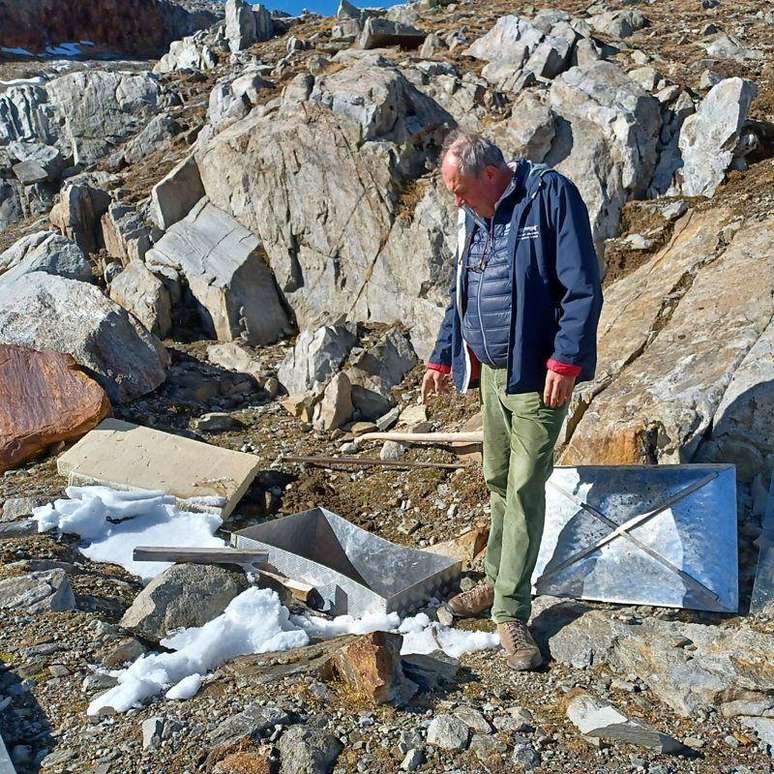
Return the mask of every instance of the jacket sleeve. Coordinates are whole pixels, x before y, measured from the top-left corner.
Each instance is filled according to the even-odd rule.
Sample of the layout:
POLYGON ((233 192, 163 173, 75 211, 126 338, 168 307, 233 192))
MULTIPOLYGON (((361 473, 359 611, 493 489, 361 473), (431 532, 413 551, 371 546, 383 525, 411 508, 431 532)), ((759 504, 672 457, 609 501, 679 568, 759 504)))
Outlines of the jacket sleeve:
POLYGON ((551 211, 556 237, 556 274, 561 289, 559 326, 554 341, 554 351, 547 364, 552 370, 577 376, 583 366, 595 363, 597 330, 602 304, 602 296, 599 264, 594 245, 587 208, 577 188, 570 180, 559 174, 551 174, 546 181, 551 195, 551 211))
POLYGON ((450 373, 452 364, 452 335, 454 319, 456 312, 456 272, 454 272, 449 290, 450 300, 446 308, 434 349, 428 361, 427 368, 445 373, 450 373))

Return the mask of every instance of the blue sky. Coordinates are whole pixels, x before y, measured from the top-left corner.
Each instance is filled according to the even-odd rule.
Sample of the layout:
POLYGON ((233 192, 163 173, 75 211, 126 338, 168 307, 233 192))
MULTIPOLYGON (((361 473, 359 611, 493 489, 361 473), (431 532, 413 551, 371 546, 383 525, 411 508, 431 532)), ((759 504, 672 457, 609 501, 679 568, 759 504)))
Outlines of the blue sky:
MULTIPOLYGON (((328 16, 336 15, 335 14, 339 4, 339 0, 264 0, 264 4, 270 9, 276 9, 285 11, 294 15, 299 14, 304 8, 328 16)), ((393 0, 370 0, 358 4, 357 0, 352 0, 354 4, 360 7, 389 7, 398 3, 393 0)), ((247 0, 250 2, 258 2, 261 0, 247 0)))

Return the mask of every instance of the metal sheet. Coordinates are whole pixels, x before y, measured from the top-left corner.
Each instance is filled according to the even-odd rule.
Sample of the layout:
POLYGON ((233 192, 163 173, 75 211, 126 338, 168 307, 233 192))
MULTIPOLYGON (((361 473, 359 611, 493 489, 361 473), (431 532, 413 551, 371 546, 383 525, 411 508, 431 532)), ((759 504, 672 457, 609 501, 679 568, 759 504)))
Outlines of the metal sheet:
POLYGON ((750 605, 750 613, 774 615, 774 471, 771 477, 771 481, 766 510, 762 520, 762 531, 757 541, 759 551, 756 575, 750 605))
POLYGON ((645 604, 736 613, 738 606, 738 571, 735 467, 728 465, 666 465, 662 466, 592 466, 555 469, 546 487, 546 521, 543 539, 532 582, 536 593, 631 604, 645 604))
POLYGON ((0 774, 16 774, 16 771, 11 760, 1 736, 0 737, 0 774))
POLYGON ((325 600, 331 603, 333 614, 360 616, 368 612, 396 612, 404 614, 422 606, 435 594, 446 593, 459 578, 461 563, 450 558, 394 544, 360 528, 334 513, 321 507, 236 532, 231 536, 235 547, 268 550, 270 563, 282 573, 315 586, 325 600))

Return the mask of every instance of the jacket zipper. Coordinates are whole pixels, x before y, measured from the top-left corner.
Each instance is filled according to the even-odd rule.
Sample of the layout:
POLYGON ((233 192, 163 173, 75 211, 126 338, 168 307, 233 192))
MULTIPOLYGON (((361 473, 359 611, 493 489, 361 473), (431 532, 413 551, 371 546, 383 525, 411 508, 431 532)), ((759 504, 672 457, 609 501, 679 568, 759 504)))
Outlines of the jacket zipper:
POLYGON ((486 257, 486 250, 489 245, 493 245, 494 235, 494 213, 491 220, 491 226, 485 244, 481 262, 481 276, 478 284, 477 301, 477 308, 482 339, 483 346, 488 360, 488 365, 492 366, 494 362, 488 347, 481 309, 481 292, 484 281, 484 276, 487 265, 484 261, 486 257))

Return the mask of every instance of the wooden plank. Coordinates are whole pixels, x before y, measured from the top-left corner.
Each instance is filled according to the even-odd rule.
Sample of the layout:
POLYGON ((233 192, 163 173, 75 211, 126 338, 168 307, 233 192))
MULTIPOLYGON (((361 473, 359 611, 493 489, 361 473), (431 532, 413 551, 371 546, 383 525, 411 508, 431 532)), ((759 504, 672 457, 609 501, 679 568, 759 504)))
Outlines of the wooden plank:
POLYGON ((364 466, 376 466, 406 468, 430 468, 456 470, 467 466, 457 463, 446 463, 427 461, 384 460, 372 458, 361 458, 348 456, 336 457, 314 456, 286 456, 281 458, 281 461, 293 464, 308 464, 325 467, 330 467, 337 464, 364 466))
POLYGON ((138 561, 169 562, 211 564, 234 564, 244 567, 256 569, 268 563, 268 551, 253 551, 245 549, 221 548, 162 547, 153 547, 137 546, 133 552, 133 560, 138 561))

